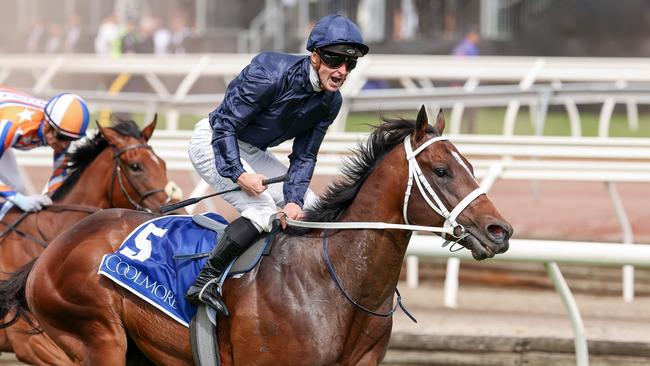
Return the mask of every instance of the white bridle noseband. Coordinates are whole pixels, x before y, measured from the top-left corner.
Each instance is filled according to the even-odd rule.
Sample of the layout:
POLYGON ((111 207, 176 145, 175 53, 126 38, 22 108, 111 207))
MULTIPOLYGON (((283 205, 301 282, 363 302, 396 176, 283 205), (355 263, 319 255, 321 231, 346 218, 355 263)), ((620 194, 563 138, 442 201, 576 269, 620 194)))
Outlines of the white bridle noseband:
POLYGON ((396 224, 380 222, 311 222, 294 220, 287 218, 287 222, 290 226, 325 229, 397 229, 415 231, 423 231, 439 233, 444 237, 448 234, 455 237, 457 241, 465 235, 465 228, 456 222, 458 215, 478 197, 486 193, 480 186, 463 198, 450 212, 446 208, 425 177, 416 159, 417 155, 435 142, 449 140, 445 137, 435 137, 427 141, 414 151, 411 146, 410 135, 406 135, 404 142, 406 156, 409 166, 408 181, 403 203, 403 217, 406 224, 396 224), (445 219, 443 227, 411 225, 408 219, 408 204, 414 180, 422 196, 432 210, 445 219), (461 228, 460 233, 454 233, 457 227, 461 228))
MULTIPOLYGON (((406 224, 409 224, 408 215, 408 204, 414 181, 425 201, 432 210, 444 218, 445 222, 442 228, 451 228, 451 234, 456 237, 462 236, 465 232, 465 228, 461 225, 457 223, 456 219, 461 212, 478 197, 487 193, 480 186, 471 192, 464 198, 449 212, 442 201, 435 192, 424 175, 416 159, 417 155, 435 142, 448 140, 448 138, 441 136, 435 137, 427 141, 415 150, 412 149, 410 135, 407 135, 404 140, 406 156, 409 166, 409 170, 407 187, 404 198, 403 209, 403 217, 406 224), (460 233, 454 233, 457 226, 461 229, 460 233)), ((443 236, 448 232, 443 232, 443 236)))

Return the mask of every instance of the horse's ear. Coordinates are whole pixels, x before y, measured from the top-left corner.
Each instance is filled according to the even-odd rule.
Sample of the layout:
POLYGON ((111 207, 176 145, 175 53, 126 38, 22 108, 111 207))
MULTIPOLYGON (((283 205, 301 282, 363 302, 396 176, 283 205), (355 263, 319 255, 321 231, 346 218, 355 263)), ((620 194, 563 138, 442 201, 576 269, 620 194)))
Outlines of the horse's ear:
POLYGON ((109 145, 113 146, 117 146, 120 139, 120 134, 114 130, 110 128, 102 127, 98 121, 96 121, 96 123, 99 133, 102 135, 109 145))
POLYGON ((143 138, 147 141, 150 139, 156 126, 157 122, 157 112, 154 116, 153 120, 146 127, 145 126, 141 132, 143 138))
POLYGON ((444 115, 442 109, 440 109, 436 119, 436 123, 434 127, 435 133, 439 136, 441 136, 445 128, 446 123, 444 115))
POLYGON ((423 104, 418 113, 416 120, 416 124, 414 133, 415 137, 415 142, 419 142, 426 136, 428 125, 428 117, 426 113, 426 109, 423 104))

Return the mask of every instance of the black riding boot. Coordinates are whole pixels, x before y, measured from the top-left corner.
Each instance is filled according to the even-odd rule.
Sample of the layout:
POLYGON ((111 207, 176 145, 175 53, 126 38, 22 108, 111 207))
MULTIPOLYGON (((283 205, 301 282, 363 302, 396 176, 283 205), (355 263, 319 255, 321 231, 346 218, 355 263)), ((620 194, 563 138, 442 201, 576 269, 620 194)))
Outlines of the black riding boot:
POLYGON ((211 252, 209 257, 194 283, 190 286, 185 295, 186 298, 191 304, 198 305, 202 302, 212 307, 224 316, 229 317, 229 312, 221 296, 218 291, 218 279, 224 270, 234 259, 240 255, 253 244, 260 234, 255 226, 246 218, 240 217, 227 226, 224 233, 216 245, 211 252))

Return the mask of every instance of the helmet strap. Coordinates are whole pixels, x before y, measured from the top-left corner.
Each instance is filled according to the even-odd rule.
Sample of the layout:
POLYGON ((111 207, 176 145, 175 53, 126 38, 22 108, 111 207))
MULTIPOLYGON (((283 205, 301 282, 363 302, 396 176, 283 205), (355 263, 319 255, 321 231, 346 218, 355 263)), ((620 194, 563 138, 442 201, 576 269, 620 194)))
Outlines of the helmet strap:
POLYGON ((316 70, 316 65, 310 62, 309 78, 313 89, 315 92, 319 92, 323 90, 322 84, 320 78, 320 76, 317 69, 316 70))

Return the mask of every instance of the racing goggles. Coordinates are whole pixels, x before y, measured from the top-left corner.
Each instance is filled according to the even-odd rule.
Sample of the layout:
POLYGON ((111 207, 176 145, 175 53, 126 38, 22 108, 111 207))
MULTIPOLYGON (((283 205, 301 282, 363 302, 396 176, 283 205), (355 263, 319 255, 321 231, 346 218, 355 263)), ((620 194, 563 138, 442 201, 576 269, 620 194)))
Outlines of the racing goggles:
POLYGON ((320 50, 316 53, 318 53, 320 57, 323 62, 328 68, 335 69, 339 68, 345 62, 348 71, 352 70, 356 67, 357 63, 357 57, 343 55, 322 50, 320 50))
POLYGON ((54 138, 60 141, 75 141, 76 139, 70 136, 66 135, 62 133, 56 128, 52 128, 52 134, 54 138))
POLYGON ((57 140, 62 141, 74 141, 77 139, 61 132, 57 125, 55 123, 51 122, 50 118, 45 113, 45 118, 48 123, 49 126, 53 137, 57 140))

